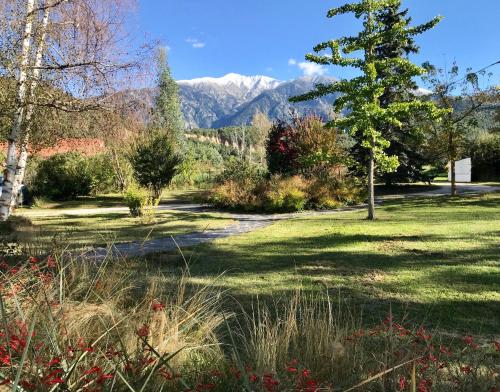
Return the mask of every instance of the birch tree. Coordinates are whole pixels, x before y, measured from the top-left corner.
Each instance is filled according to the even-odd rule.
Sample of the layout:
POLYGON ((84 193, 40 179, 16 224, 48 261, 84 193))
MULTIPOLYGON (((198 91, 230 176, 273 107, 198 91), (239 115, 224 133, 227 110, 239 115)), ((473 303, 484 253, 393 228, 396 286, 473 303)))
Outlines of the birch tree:
POLYGON ((28 146, 34 131, 33 125, 37 112, 41 109, 64 113, 76 113, 104 108, 112 109, 113 92, 117 90, 119 81, 125 81, 132 71, 139 68, 143 57, 138 53, 133 55, 129 54, 131 42, 125 28, 128 13, 132 4, 126 0, 5 0, 10 3, 0 10, 18 16, 16 21, 2 25, 7 37, 2 44, 3 55, 0 59, 0 71, 8 78, 15 78, 17 83, 16 103, 9 138, 3 189, 0 201, 0 220, 6 220, 11 214, 16 202, 17 189, 23 182, 28 155, 28 146), (12 48, 8 54, 3 48, 12 48), (21 45, 15 45, 20 38, 21 45), (21 3, 26 7, 22 12, 21 3), (18 26, 24 27, 17 32, 18 26))

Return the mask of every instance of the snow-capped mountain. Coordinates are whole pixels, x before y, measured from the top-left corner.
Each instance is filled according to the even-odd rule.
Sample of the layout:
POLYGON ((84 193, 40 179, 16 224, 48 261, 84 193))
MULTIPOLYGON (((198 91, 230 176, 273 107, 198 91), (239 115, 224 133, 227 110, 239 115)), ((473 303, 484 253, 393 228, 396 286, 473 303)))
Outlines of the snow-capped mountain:
POLYGON ((242 91, 255 96, 264 91, 275 88, 284 82, 269 77, 260 75, 258 76, 245 76, 234 73, 231 73, 219 78, 206 77, 189 80, 184 80, 178 81, 179 85, 192 86, 190 87, 211 86, 219 86, 227 88, 236 87, 242 91))
POLYGON ((327 117, 331 108, 331 104, 335 97, 328 97, 305 103, 293 104, 289 103, 288 99, 293 96, 302 94, 313 89, 315 84, 332 82, 333 78, 321 76, 317 77, 303 77, 295 80, 284 82, 265 76, 247 76, 231 73, 220 78, 207 77, 190 80, 178 81, 180 89, 181 105, 187 126, 191 128, 206 128, 245 124, 250 123, 253 116, 257 111, 266 113, 273 119, 289 117, 293 112, 301 114, 312 113, 327 117))

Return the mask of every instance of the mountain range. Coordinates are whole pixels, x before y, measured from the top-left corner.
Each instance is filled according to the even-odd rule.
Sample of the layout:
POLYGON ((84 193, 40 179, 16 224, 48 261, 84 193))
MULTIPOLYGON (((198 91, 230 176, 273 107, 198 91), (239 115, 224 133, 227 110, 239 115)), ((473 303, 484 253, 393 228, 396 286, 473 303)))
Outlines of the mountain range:
POLYGON ((247 76, 231 73, 220 78, 212 78, 208 77, 190 80, 184 80, 178 81, 182 112, 188 128, 218 128, 228 126, 249 124, 257 111, 267 114, 271 119, 287 119, 294 113, 301 114, 315 114, 324 118, 329 117, 335 96, 324 97, 313 101, 293 104, 288 101, 290 97, 308 92, 318 83, 332 83, 335 78, 324 76, 306 76, 290 81, 281 81, 265 76, 247 76))

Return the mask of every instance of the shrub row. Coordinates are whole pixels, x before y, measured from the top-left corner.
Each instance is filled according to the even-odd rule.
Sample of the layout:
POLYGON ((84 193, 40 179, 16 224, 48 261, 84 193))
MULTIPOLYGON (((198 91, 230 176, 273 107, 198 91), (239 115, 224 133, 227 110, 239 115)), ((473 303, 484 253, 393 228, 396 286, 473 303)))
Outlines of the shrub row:
POLYGON ((280 175, 274 175, 267 177, 256 167, 240 162, 234 161, 219 178, 216 184, 208 194, 207 201, 218 207, 249 211, 286 212, 301 211, 305 209, 331 209, 346 205, 353 205, 363 201, 364 195, 361 185, 356 179, 348 177, 343 178, 328 173, 309 179, 299 175, 288 177, 280 175))
POLYGON ((75 152, 69 153, 57 154, 30 167, 28 175, 29 183, 27 184, 32 190, 35 196, 42 197, 54 200, 67 200, 75 198, 79 196, 86 196, 99 193, 112 191, 116 186, 116 176, 107 154, 103 154, 91 157, 88 157, 75 152))

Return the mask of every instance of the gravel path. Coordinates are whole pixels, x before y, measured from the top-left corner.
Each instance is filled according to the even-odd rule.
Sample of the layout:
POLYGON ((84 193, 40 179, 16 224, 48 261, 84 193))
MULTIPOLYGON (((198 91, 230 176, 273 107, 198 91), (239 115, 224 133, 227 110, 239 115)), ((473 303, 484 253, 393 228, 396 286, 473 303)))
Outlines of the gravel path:
MULTIPOLYGON (((279 214, 240 214, 228 213, 228 217, 237 222, 224 228, 191 233, 178 236, 138 242, 115 244, 112 249, 113 255, 128 257, 132 257, 171 251, 180 248, 190 247, 218 239, 225 238, 246 233, 269 226, 275 222, 294 218, 332 214, 348 211, 354 211, 365 209, 365 205, 345 208, 329 211, 312 211, 299 213, 279 214)), ((398 195, 383 196, 377 199, 378 203, 388 200, 415 197, 436 197, 450 194, 450 184, 445 184, 434 190, 398 195)), ((500 191, 500 187, 481 185, 458 184, 458 190, 460 194, 474 193, 478 194, 500 191)), ((179 210, 197 212, 206 211, 207 206, 196 204, 169 204, 158 207, 163 210, 179 210)), ((103 210, 113 212, 127 210, 120 208, 108 208, 106 209, 96 209, 64 211, 64 215, 80 215, 97 213, 102 214, 103 210)), ((101 260, 109 251, 103 248, 97 248, 91 254, 101 260)))

